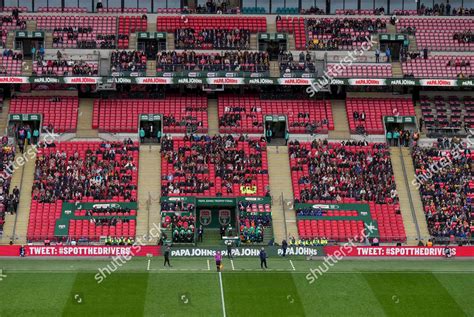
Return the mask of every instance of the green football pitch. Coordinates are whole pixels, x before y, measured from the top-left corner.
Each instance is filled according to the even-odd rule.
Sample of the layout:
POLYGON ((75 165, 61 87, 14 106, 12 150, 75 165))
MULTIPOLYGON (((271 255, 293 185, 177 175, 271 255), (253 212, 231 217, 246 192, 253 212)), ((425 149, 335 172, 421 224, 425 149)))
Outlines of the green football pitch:
POLYGON ((135 258, 107 277, 99 285, 95 277, 99 269, 109 265, 111 260, 76 260, 0 259, 0 316, 86 316, 150 316, 157 317, 180 316, 227 316, 232 317, 273 316, 474 316, 474 262, 459 260, 383 260, 379 261, 341 260, 310 284, 307 277, 311 270, 324 265, 318 260, 269 258, 269 270, 261 271, 258 258, 239 258, 232 261, 225 259, 223 273, 217 274, 211 258, 171 258, 172 268, 163 268, 162 257, 154 258, 135 258))

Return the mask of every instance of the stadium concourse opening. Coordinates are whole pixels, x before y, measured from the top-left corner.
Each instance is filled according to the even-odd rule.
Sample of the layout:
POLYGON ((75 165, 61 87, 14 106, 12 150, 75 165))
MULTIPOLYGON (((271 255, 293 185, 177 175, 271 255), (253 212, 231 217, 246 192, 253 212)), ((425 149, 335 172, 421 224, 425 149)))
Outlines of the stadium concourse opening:
POLYGON ((140 140, 142 144, 147 143, 159 143, 161 138, 163 134, 162 115, 160 114, 140 114, 139 121, 139 129, 138 133, 140 140))

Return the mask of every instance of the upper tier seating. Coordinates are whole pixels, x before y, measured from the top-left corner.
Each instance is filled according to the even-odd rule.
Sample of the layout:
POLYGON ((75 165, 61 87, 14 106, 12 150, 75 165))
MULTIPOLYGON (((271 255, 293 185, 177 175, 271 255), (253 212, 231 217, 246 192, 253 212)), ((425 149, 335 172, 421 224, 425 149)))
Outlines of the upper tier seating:
POLYGON ((41 16, 35 15, 30 18, 37 21, 37 28, 45 30, 53 31, 53 48, 87 48, 91 49, 98 48, 104 48, 112 49, 116 47, 117 29, 117 18, 113 16, 92 16, 88 15, 78 16, 59 15, 45 16, 41 16))
POLYGON ((61 7, 40 7, 38 10, 38 12, 45 13, 43 12, 58 13, 87 13, 87 8, 81 7, 83 8, 69 7, 65 7, 64 9, 61 7))
POLYGON ((1 25, 0 26, 0 32, 1 38, 0 47, 2 48, 6 48, 6 45, 8 32, 18 30, 22 30, 26 28, 26 23, 25 18, 24 16, 20 16, 18 20, 13 18, 11 15, 1 15, 0 18, 1 25))
POLYGON ((352 64, 352 65, 340 68, 339 74, 334 68, 335 66, 341 64, 328 64, 328 73, 336 76, 333 77, 346 78, 366 78, 364 77, 373 78, 389 78, 393 76, 392 72, 392 68, 391 64, 352 64))
POLYGON ((401 18, 397 26, 397 31, 402 32, 408 27, 416 28, 416 43, 420 50, 426 47, 430 50, 435 51, 474 51, 474 42, 466 43, 453 38, 455 34, 474 29, 474 19, 450 18, 401 18))
POLYGON ((161 188, 162 196, 202 196, 209 197, 222 196, 226 197, 249 196, 265 196, 269 191, 268 165, 265 141, 256 139, 244 140, 243 136, 238 139, 230 136, 215 136, 211 139, 207 136, 192 138, 177 138, 163 137, 161 144, 162 157, 161 164, 161 188))
POLYGON ((86 61, 74 59, 63 59, 59 60, 55 58, 51 57, 50 58, 41 60, 41 59, 33 61, 33 75, 37 75, 40 76, 45 75, 64 76, 79 75, 94 76, 98 74, 98 61, 86 61))
POLYGON ((281 17, 281 20, 276 21, 277 32, 282 32, 287 33, 294 34, 295 42, 295 49, 302 50, 306 49, 305 19, 302 17, 281 17))
POLYGON ((141 16, 120 16, 118 20, 118 49, 127 49, 129 46, 129 38, 131 33, 142 32, 147 32, 147 19, 142 18, 141 16))
POLYGON ((199 31, 203 29, 224 29, 228 30, 235 29, 248 29, 251 33, 266 32, 267 27, 266 25, 266 17, 245 17, 241 16, 237 17, 229 16, 221 16, 217 15, 212 17, 202 16, 157 16, 157 31, 168 32, 174 32, 178 29, 189 28, 199 31))
POLYGON ((177 97, 165 99, 134 99, 112 100, 95 100, 94 104, 92 128, 113 132, 137 132, 139 125, 139 114, 163 114, 163 129, 164 133, 182 133, 186 132, 186 128, 192 126, 197 128, 197 132, 202 133, 207 132, 208 127, 207 106, 207 99, 202 97, 177 97))
POLYGON ((474 190, 474 174, 472 170, 474 155, 462 147, 454 148, 452 143, 447 140, 443 140, 432 148, 414 148, 412 155, 414 163, 416 178, 424 208, 429 232, 434 237, 448 238, 449 237, 465 238, 474 234, 474 214, 473 210, 474 190))
POLYGON ((21 75, 22 70, 23 54, 20 52, 14 52, 10 50, 5 49, 3 53, 2 54, 0 62, 0 75, 11 75, 16 76, 21 75))
POLYGON ((474 76, 474 56, 457 56, 435 55, 428 58, 429 59, 420 58, 412 59, 406 62, 402 63, 402 71, 405 76, 411 76, 417 78, 454 78, 461 77, 460 74, 465 78, 472 76, 474 76))
POLYGON ((438 133, 444 129, 448 132, 452 133, 452 132, 464 134, 466 133, 465 129, 469 129, 474 127, 474 99, 470 96, 459 97, 455 96, 451 96, 447 97, 441 96, 430 97, 426 96, 421 96, 420 104, 423 118, 427 130, 438 133))
POLYGON ((77 126, 78 112, 79 103, 77 97, 16 97, 18 98, 11 99, 9 113, 14 114, 41 114, 43 126, 46 127, 51 124, 54 128, 54 132, 58 132, 58 133, 70 131, 75 131, 77 126))
POLYGON ((148 10, 147 8, 124 8, 124 9, 116 7, 117 8, 109 7, 107 8, 100 8, 96 11, 99 13, 138 13, 145 14, 149 11, 148 10))
POLYGON ((386 116, 415 116, 415 112, 412 100, 410 99, 393 98, 389 99, 373 98, 346 98, 346 108, 347 116, 351 133, 355 133, 362 127, 367 134, 384 134, 383 117, 386 116), (365 112, 366 118, 364 122, 360 118, 356 119, 354 115, 354 112, 360 113, 365 112))
MULTIPOLYGON (((125 202, 136 201, 137 195, 139 151, 138 144, 128 141, 127 143, 119 142, 112 143, 90 142, 62 142, 53 147, 40 148, 37 156, 35 176, 32 191, 32 198, 30 216, 28 228, 28 241, 36 241, 54 238, 55 222, 61 217, 63 201, 76 202, 125 202)), ((71 221, 69 234, 98 241, 99 236, 135 236, 135 219, 128 222, 118 221, 116 225, 111 228, 112 224, 100 226, 86 218, 87 223, 71 221)))
POLYGON ((136 72, 143 74, 146 72, 147 57, 145 53, 140 51, 127 51, 113 51, 111 54, 111 69, 112 73, 117 72, 123 73, 136 72))
POLYGON ((172 52, 161 52, 157 54, 157 72, 184 71, 207 71, 211 72, 220 71, 260 72, 267 72, 269 69, 269 57, 267 52, 226 52, 222 54, 218 53, 197 53, 193 51, 189 52, 184 52, 178 53, 174 51, 172 52))
POLYGON ((227 95, 218 98, 219 130, 222 132, 231 133, 264 133, 263 120, 265 115, 287 115, 289 133, 327 133, 328 130, 334 130, 334 125, 331 107, 329 101, 314 100, 263 100, 256 96, 246 97, 227 95))
POLYGON ((362 43, 367 42, 373 34, 386 32, 386 18, 346 18, 342 19, 338 18, 312 19, 306 19, 306 23, 307 45, 308 49, 321 50, 352 50, 361 47, 362 43))
POLYGON ((205 29, 198 30, 191 28, 184 28, 175 30, 175 45, 177 49, 250 49, 250 41, 251 33, 249 29, 245 28, 241 28, 231 29, 227 28, 205 29))

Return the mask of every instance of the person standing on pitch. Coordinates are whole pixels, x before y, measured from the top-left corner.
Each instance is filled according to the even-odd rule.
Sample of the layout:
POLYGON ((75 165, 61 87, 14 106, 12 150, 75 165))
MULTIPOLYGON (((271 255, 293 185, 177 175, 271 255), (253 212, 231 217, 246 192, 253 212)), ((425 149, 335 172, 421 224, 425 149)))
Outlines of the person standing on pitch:
POLYGON ((282 256, 285 257, 286 255, 287 250, 288 246, 288 244, 286 240, 283 240, 282 243, 282 256))
POLYGON ((217 251, 215 255, 215 260, 216 264, 217 272, 220 272, 221 268, 221 266, 222 256, 220 251, 217 251))
POLYGON ((202 242, 203 240, 203 228, 201 224, 198 230, 198 242, 202 242))
POLYGON ((232 241, 228 241, 227 244, 227 255, 228 259, 232 259, 233 258, 232 253, 232 246, 233 242, 232 241))
POLYGON ((170 246, 168 245, 165 250, 164 255, 164 264, 165 268, 167 263, 169 267, 171 267, 170 262, 170 246))
POLYGON ((265 249, 262 247, 259 255, 261 264, 261 266, 262 270, 265 266, 265 269, 269 268, 267 267, 267 263, 266 258, 267 260, 267 255, 265 249))

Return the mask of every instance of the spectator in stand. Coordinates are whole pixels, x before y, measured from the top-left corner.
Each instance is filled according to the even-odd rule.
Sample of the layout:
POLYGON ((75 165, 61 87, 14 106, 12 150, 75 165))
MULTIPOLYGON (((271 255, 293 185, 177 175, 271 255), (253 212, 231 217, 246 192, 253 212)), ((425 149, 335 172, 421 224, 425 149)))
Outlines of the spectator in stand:
POLYGON ((116 51, 112 52, 111 56, 111 60, 112 72, 145 72, 146 68, 147 58, 145 53, 140 51, 127 51, 116 51))
POLYGON ((175 30, 175 38, 176 48, 181 49, 249 49, 250 45, 250 30, 246 29, 203 29, 199 31, 191 28, 184 28, 175 30))

